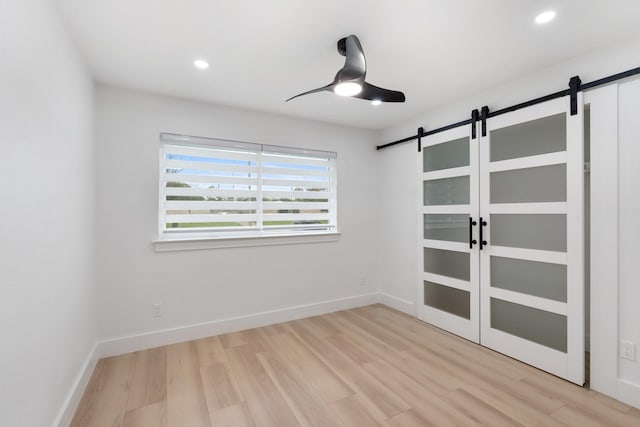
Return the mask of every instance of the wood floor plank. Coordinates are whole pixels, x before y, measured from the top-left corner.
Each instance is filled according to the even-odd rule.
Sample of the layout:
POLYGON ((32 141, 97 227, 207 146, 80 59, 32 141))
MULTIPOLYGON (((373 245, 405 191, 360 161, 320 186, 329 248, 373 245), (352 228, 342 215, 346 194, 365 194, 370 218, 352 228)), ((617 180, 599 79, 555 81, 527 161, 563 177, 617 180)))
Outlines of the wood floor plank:
POLYGON ((200 339, 194 341, 196 348, 199 365, 204 366, 217 363, 224 363, 227 361, 222 344, 218 336, 217 336, 200 339))
POLYGON ((302 341, 320 357, 358 394, 367 399, 371 403, 371 407, 374 412, 373 416, 376 420, 390 418, 407 410, 411 407, 383 384, 365 371, 339 348, 332 345, 326 340, 315 335, 302 323, 294 322, 293 328, 302 341))
POLYGON ((397 392, 403 400, 424 417, 434 424, 439 425, 477 426, 477 422, 423 387, 412 379, 384 361, 379 361, 373 363, 365 364, 364 369, 384 384, 388 388, 397 392))
POLYGON ((162 401, 150 405, 139 407, 135 409, 127 411, 125 415, 122 427, 147 427, 151 426, 158 427, 166 427, 166 401, 162 401))
POLYGON ((207 405, 209 413, 216 410, 222 409, 226 407, 239 405, 245 401, 243 396, 235 382, 231 378, 229 371, 225 363, 216 363, 200 367, 200 373, 202 382, 207 405))
POLYGON ((476 421, 480 424, 497 427, 504 426, 522 426, 522 424, 514 420, 494 407, 477 398, 463 389, 458 389, 444 396, 444 400, 448 402, 460 411, 476 421))
POLYGON ((86 391, 70 425, 74 427, 85 427, 120 426, 125 415, 130 386, 132 380, 135 357, 134 352, 128 354, 103 359, 98 362, 86 391))
POLYGON ((257 355, 269 375, 274 382, 301 424, 310 426, 327 427, 340 426, 342 424, 332 411, 325 403, 320 395, 311 384, 306 381, 287 361, 270 352, 265 352, 257 355))
POLYGON ((610 397, 596 392, 592 398, 598 401, 599 403, 609 407, 623 413, 628 413, 631 411, 632 407, 610 397))
POLYGON ((396 350, 401 351, 407 350, 415 346, 411 341, 410 341, 399 335, 392 332, 380 325, 370 320, 361 314, 356 308, 352 310, 346 310, 336 313, 337 315, 347 319, 353 324, 396 350))
POLYGON ((413 409, 407 411, 392 418, 388 420, 388 425, 391 427, 438 427, 421 416, 418 412, 413 409))
POLYGON ((166 346, 134 353, 135 357, 134 362, 133 376, 127 404, 127 410, 131 410, 166 400, 166 379, 167 369, 166 346))
POLYGON ((384 425, 375 420, 371 414, 366 403, 356 395, 352 395, 330 403, 330 406, 342 421, 345 426, 374 427, 382 426, 384 425))
POLYGON ((319 393, 325 403, 328 403, 354 394, 354 391, 305 345, 297 337, 290 333, 284 333, 272 337, 273 343, 269 350, 279 355, 290 363, 293 369, 296 369, 319 393))
POLYGON ((259 426, 269 426, 278 427, 297 426, 299 423, 278 389, 268 375, 253 348, 245 345, 225 349, 233 379, 237 382, 242 393, 255 423, 259 426))
POLYGON ((589 415, 593 420, 597 421, 602 420, 607 422, 609 426, 632 427, 638 427, 638 423, 636 419, 629 414, 620 412, 594 399, 595 392, 581 387, 545 373, 540 372, 521 380, 537 388, 540 392, 557 398, 564 401, 570 406, 577 409, 582 413, 589 415))
POLYGON ((640 427, 640 410, 586 388, 579 387, 500 354, 469 342, 388 307, 377 304, 198 340, 104 359, 98 362, 72 421, 71 427, 117 426, 126 427, 289 426, 434 426, 462 425, 567 427, 574 426, 640 427))
POLYGON ((443 375, 447 375, 456 378, 461 383, 460 387, 474 386, 503 400, 511 400, 515 405, 514 399, 520 400, 522 404, 545 415, 563 406, 565 402, 541 393, 533 387, 518 381, 506 379, 494 373, 485 371, 482 367, 475 366, 472 360, 453 358, 449 358, 449 353, 442 353, 435 350, 433 352, 422 349, 405 352, 407 356, 427 363, 443 375))
POLYGON ((210 413, 211 423, 212 427, 255 427, 255 423, 247 407, 246 403, 242 403, 242 404, 226 407, 222 409, 216 410, 210 413))
POLYGON ((194 341, 167 346, 167 427, 209 427, 210 423, 207 405, 202 384, 195 343, 194 341))
POLYGON ((606 420, 595 418, 571 406, 565 406, 552 413, 551 416, 564 424, 568 426, 591 427, 608 427, 611 425, 606 420))

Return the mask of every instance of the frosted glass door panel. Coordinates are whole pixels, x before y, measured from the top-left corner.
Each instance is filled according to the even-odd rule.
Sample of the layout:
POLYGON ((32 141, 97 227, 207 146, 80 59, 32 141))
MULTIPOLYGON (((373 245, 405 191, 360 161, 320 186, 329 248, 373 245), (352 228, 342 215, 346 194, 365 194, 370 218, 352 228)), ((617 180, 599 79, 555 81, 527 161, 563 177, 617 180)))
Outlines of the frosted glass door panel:
POLYGON ((469 253, 429 248, 424 248, 424 272, 431 273, 467 281, 470 281, 470 264, 469 253))
POLYGON ((449 287, 426 281, 424 281, 424 304, 449 313, 466 319, 470 319, 470 296, 469 292, 449 287))
POLYGON ((490 219, 490 236, 489 245, 500 246, 562 252, 566 252, 567 244, 567 230, 566 215, 562 214, 491 214, 490 219))
POLYGON ((567 349, 567 318, 561 315, 514 303, 494 298, 491 298, 491 327, 496 329, 554 349, 566 353, 567 349))
POLYGON ((492 162, 522 157, 565 151, 566 147, 566 113, 559 114, 491 131, 490 135, 491 139, 490 160, 492 162))
POLYGON ((540 202, 565 202, 567 197, 566 190, 566 164, 552 165, 490 173, 490 203, 517 203, 540 202))
POLYGON ((459 167, 468 166, 470 161, 469 142, 469 138, 467 137, 443 143, 425 147, 423 149, 423 172, 428 172, 459 167))
POLYGON ((469 238, 469 215, 465 214, 424 214, 424 239, 439 240, 459 242, 468 242, 469 238))
POLYGON ((490 275, 491 283, 491 287, 503 289, 534 296, 562 302, 567 302, 567 269, 566 265, 555 264, 525 260, 491 256, 491 271, 490 275))
POLYGON ((445 205, 465 205, 470 203, 470 181, 469 176, 459 176, 461 177, 446 178, 442 179, 423 181, 423 194, 424 206, 445 205))

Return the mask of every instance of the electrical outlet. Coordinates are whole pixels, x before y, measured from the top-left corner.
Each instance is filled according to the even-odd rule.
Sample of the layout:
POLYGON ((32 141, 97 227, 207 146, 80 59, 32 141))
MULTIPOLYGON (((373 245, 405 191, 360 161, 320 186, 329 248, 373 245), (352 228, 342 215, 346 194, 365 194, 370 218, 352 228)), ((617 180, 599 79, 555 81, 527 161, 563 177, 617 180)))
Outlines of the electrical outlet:
POLYGON ((161 317, 162 315, 162 309, 161 311, 162 305, 159 303, 152 305, 152 316, 155 318, 161 317))
POLYGON ((365 284, 365 277, 361 277, 359 283, 360 286, 365 286, 366 282, 365 284))
POLYGON ((636 347, 635 343, 627 341, 621 341, 620 344, 620 357, 626 359, 633 361, 635 360, 635 353, 636 347))

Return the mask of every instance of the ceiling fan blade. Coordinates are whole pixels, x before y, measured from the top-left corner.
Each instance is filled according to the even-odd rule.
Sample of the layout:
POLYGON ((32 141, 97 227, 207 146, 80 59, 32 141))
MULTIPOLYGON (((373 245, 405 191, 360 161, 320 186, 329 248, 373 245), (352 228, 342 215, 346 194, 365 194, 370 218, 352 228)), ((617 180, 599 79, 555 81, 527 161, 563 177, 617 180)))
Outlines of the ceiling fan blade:
POLYGON ((331 83, 331 84, 315 89, 301 93, 290 98, 285 101, 285 102, 289 102, 289 101, 301 96, 319 92, 333 90, 334 83, 331 83))
POLYGON ((358 94, 353 97, 374 101, 372 100, 379 100, 383 102, 405 102, 405 96, 403 92, 390 90, 378 87, 368 83, 364 81, 362 91, 358 94))
POLYGON ((363 49, 356 35, 351 35, 338 41, 338 50, 340 54, 346 57, 345 64, 342 69, 337 72, 336 79, 342 82, 343 81, 359 80, 364 81, 366 74, 366 62, 363 49))

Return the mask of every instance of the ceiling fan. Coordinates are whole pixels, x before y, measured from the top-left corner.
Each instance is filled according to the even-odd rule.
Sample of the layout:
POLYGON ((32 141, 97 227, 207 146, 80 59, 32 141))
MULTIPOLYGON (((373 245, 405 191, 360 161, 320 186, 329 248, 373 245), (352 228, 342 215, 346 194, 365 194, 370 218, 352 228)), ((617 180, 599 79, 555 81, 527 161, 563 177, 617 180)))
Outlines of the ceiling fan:
POLYGON ((378 104, 382 102, 405 102, 405 96, 402 92, 385 89, 373 85, 365 81, 366 71, 366 62, 363 49, 358 38, 354 35, 349 36, 341 39, 337 42, 337 47, 339 54, 346 57, 345 64, 337 73, 333 82, 325 86, 302 93, 287 99, 286 102, 301 96, 324 91, 332 91, 340 96, 353 97, 372 101, 372 103, 378 104))

